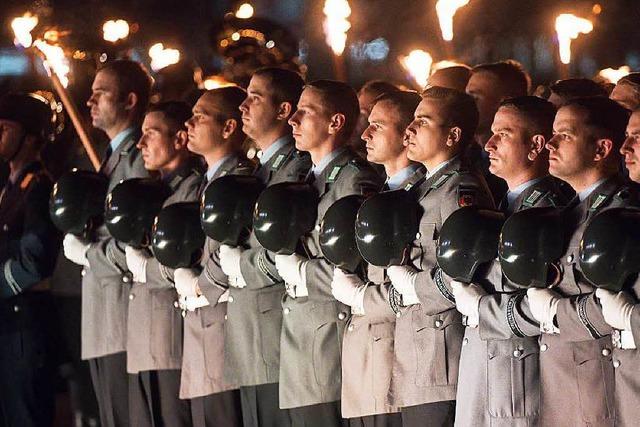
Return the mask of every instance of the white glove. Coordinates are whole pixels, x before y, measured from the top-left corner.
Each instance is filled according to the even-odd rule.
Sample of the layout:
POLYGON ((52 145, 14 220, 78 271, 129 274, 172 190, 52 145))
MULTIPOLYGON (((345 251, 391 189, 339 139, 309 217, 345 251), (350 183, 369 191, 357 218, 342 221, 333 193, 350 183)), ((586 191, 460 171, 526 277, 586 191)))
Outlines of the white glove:
POLYGON ((219 303, 228 302, 230 290, 228 289, 218 298, 217 303, 219 303))
POLYGON ((624 292, 613 292, 599 287, 595 292, 596 297, 598 298, 602 307, 602 311, 604 319, 609 325, 618 330, 631 330, 631 318, 632 312, 635 306, 632 299, 624 292))
POLYGON ((188 268, 179 268, 174 271, 174 279, 175 287, 177 292, 180 296, 193 297, 198 297, 198 288, 197 284, 198 280, 198 275, 194 269, 188 268))
POLYGON ((364 315, 364 295, 367 284, 362 281, 356 274, 345 273, 341 268, 334 268, 333 278, 331 284, 331 291, 335 299, 351 307, 352 314, 364 315))
POLYGON ((308 291, 306 281, 306 267, 309 260, 295 253, 290 255, 275 255, 275 263, 277 271, 285 283, 287 294, 293 298, 308 296, 308 291))
POLYGON ((540 329, 542 333, 555 334, 559 333, 559 328, 555 326, 554 319, 556 315, 558 305, 561 299, 561 296, 552 290, 545 288, 531 288, 527 290, 527 295, 530 309, 533 316, 540 324, 540 329))
POLYGON ((387 269, 387 274, 392 283, 393 287, 402 295, 402 305, 407 306, 420 303, 415 290, 415 283, 417 275, 417 270, 410 266, 392 266, 387 269))
POLYGON ((89 262, 87 258, 87 252, 91 244, 86 240, 78 237, 72 234, 66 234, 63 241, 63 248, 65 257, 76 264, 89 267, 89 262))
POLYGON ((242 277, 240 266, 240 257, 244 250, 239 247, 233 247, 224 244, 220 246, 219 252, 220 264, 222 270, 227 276, 232 277, 242 277))
POLYGON ((466 284, 452 279, 451 284, 452 292, 454 296, 456 304, 456 309, 462 314, 467 317, 467 326, 476 327, 479 325, 479 305, 481 297, 487 294, 481 287, 473 283, 466 284))
POLYGON ((208 300, 202 295, 197 297, 191 296, 181 296, 179 300, 179 305, 182 310, 190 311, 194 311, 199 308, 210 305, 208 300))
POLYGON ((125 248, 125 253, 127 266, 129 270, 132 274, 134 282, 142 283, 146 283, 146 268, 148 261, 148 259, 152 257, 146 251, 141 249, 137 249, 127 245, 125 248))

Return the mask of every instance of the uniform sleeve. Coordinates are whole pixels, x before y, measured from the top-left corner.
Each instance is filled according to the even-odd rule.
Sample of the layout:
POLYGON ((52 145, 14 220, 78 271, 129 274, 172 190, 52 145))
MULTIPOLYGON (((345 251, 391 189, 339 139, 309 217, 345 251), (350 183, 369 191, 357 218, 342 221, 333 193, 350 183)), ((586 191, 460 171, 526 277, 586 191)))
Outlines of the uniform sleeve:
POLYGON ((48 213, 48 201, 51 187, 39 181, 33 190, 28 193, 24 218, 24 233, 16 240, 9 242, 9 248, 2 262, 2 274, 0 274, 0 298, 8 298, 23 292, 52 274, 55 264, 60 245, 60 234, 51 223, 48 213))
POLYGON ((106 277, 115 276, 119 276, 128 271, 126 261, 126 257, 124 249, 125 245, 119 242, 115 239, 111 237, 106 237, 96 242, 91 244, 87 252, 87 259, 89 260, 90 268, 93 273, 99 280, 106 277))
POLYGON ((631 329, 635 343, 640 343, 640 304, 636 304, 632 310, 631 319, 631 329))
POLYGON ((166 289, 175 287, 173 276, 175 270, 160 264, 157 259, 152 257, 148 259, 146 267, 146 283, 150 288, 157 289, 166 289))
POLYGON ((593 292, 591 293, 578 295, 567 298, 563 298, 559 301, 556 317, 557 325, 560 330, 560 336, 565 338, 568 341, 582 341, 592 339, 596 339, 611 333, 613 329, 605 322, 601 309, 593 292))
MULTIPOLYGON (((358 169, 350 164, 344 168, 349 168, 344 178, 340 175, 340 179, 336 184, 336 196, 335 201, 350 195, 367 195, 374 194, 381 187, 381 179, 373 169, 369 167, 358 169)), ((306 282, 310 300, 334 300, 331 290, 331 282, 333 278, 334 266, 324 258, 322 257, 309 260, 306 269, 306 282)))
POLYGON ((540 334, 540 329, 539 324, 534 318, 529 309, 526 290, 513 292, 492 294, 483 296, 480 301, 479 306, 479 331, 480 337, 484 340, 496 340, 509 339, 515 337, 536 336, 540 334))
POLYGON ((207 238, 206 245, 209 245, 209 250, 205 251, 209 255, 205 261, 203 267, 203 269, 198 279, 198 286, 203 295, 204 295, 212 306, 217 304, 217 302, 220 297, 228 288, 228 277, 224 274, 220 265, 218 245, 211 239, 207 238))
POLYGON ((364 295, 364 317, 371 323, 377 323, 382 322, 395 321, 396 316, 389 304, 389 295, 390 283, 385 283, 383 284, 370 284, 366 289, 364 295))
POLYGON ((275 255, 260 246, 255 246, 243 252, 240 259, 240 267, 243 278, 247 284, 247 288, 254 289, 259 289, 269 287, 283 282, 275 266, 275 255))

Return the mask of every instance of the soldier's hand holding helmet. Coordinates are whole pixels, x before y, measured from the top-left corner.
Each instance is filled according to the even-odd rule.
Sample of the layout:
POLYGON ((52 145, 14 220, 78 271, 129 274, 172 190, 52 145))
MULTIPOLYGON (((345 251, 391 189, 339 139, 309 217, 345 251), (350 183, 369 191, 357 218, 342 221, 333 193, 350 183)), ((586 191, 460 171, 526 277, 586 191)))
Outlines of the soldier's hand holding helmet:
POLYGON ((90 241, 69 233, 65 235, 63 242, 63 248, 65 257, 76 264, 89 267, 89 262, 87 256, 87 252, 90 246, 90 241))
POLYGON ((618 330, 631 330, 631 315, 635 306, 630 296, 623 292, 613 292, 603 288, 598 288, 595 292, 596 297, 598 298, 602 307, 602 311, 604 319, 609 325, 618 330))
POLYGON ((331 284, 331 291, 335 299, 351 307, 353 315, 354 314, 364 315, 364 295, 367 285, 355 274, 347 273, 343 270, 336 267, 334 270, 333 278, 331 284))
POLYGON ((128 245, 125 248, 125 252, 127 267, 132 274, 134 282, 142 283, 146 283, 146 268, 148 261, 151 257, 145 249, 137 249, 128 245))
POLYGON ((561 299, 560 295, 548 288, 531 288, 527 290, 527 295, 530 309, 533 316, 540 324, 541 331, 545 333, 559 333, 559 329, 555 324, 554 320, 557 312, 558 305, 561 299))
POLYGON ((469 284, 454 280, 452 280, 451 283, 452 292, 454 296, 456 304, 456 309, 462 314, 467 317, 467 326, 476 327, 479 325, 479 305, 481 297, 487 294, 481 287, 473 283, 469 284))
POLYGON ((278 272, 285 283, 287 292, 287 294, 293 298, 308 296, 308 293, 306 279, 306 266, 308 262, 308 259, 295 253, 290 255, 285 255, 279 254, 275 256, 275 264, 278 272))
POLYGON ((229 278, 229 285, 234 287, 241 288, 245 287, 246 283, 243 278, 240 267, 240 258, 244 250, 240 247, 236 247, 222 244, 219 251, 220 265, 222 270, 229 278))
POLYGON ((390 266, 387 270, 387 274, 395 290, 401 294, 402 298, 402 305, 407 306, 420 303, 415 290, 415 283, 418 271, 414 267, 403 265, 405 266, 390 266))
POLYGON ((174 271, 174 281, 176 290, 178 294, 182 297, 196 297, 199 295, 198 282, 198 276, 197 272, 193 269, 189 268, 179 268, 174 271))

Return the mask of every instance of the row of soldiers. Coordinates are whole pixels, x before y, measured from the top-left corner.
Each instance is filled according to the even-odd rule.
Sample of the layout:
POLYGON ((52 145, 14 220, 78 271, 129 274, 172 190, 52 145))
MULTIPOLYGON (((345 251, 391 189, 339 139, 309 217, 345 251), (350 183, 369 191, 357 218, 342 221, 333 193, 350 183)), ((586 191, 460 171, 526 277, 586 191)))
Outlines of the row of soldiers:
MULTIPOLYGON (((555 84, 549 101, 529 95, 528 75, 511 62, 441 70, 422 94, 399 90, 379 82, 364 87, 359 96, 346 84, 325 79, 306 83, 295 72, 271 67, 255 72, 246 91, 235 86, 207 91, 192 108, 174 101, 148 107, 151 79, 138 63, 122 60, 109 63, 97 72, 88 103, 93 124, 111 140, 100 173, 108 178, 108 192, 124 180, 154 177, 172 189, 163 206, 200 201, 208 186, 225 176, 252 175, 268 188, 284 183, 304 183, 318 195, 314 227, 303 238, 297 252, 277 253, 266 248, 255 229, 237 246, 206 238, 198 265, 169 269, 148 248, 115 239, 104 224, 63 238, 64 256, 82 267, 82 358, 88 360, 103 426, 149 425, 246 426, 633 425, 638 416, 635 336, 639 334, 636 285, 623 292, 597 289, 583 277, 578 259, 580 239, 589 221, 607 208, 636 206, 638 201, 640 113, 628 114, 640 101, 637 75, 621 81, 609 99, 583 80, 555 84), (444 223, 453 213, 470 206, 499 210, 508 216, 529 208, 554 207, 561 213, 564 244, 547 282, 529 289, 508 279, 497 259, 466 283, 448 275, 437 262, 437 243, 444 223), (398 258, 349 270, 337 267, 324 256, 320 233, 325 215, 335 202, 350 196, 372 197, 376 194, 407 194, 421 207, 418 231, 398 258), (259 162, 248 160, 242 148, 248 136, 260 151, 259 162), (362 136, 364 160, 352 146, 354 132, 362 136)), ((0 200, 2 223, 2 333, 15 341, 1 350, 1 417, 6 425, 48 425, 53 403, 40 371, 47 362, 40 346, 49 321, 39 282, 50 274, 61 238, 46 212, 52 184, 38 160, 43 128, 35 119, 43 104, 32 96, 10 95, 0 105, 1 154, 12 170, 0 200)), ((536 229, 522 235, 523 240, 536 240, 536 229)), ((387 213, 406 207, 387 205, 387 213)))

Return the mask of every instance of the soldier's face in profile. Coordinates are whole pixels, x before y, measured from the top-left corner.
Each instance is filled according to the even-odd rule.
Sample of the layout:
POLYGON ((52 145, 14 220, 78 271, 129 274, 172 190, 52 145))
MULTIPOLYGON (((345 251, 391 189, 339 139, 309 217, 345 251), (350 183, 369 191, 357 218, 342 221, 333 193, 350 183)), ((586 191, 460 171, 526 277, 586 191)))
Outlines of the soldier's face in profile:
POLYGON ((246 135, 255 140, 261 136, 271 131, 278 123, 278 105, 273 102, 272 91, 268 79, 259 75, 253 76, 247 89, 247 96, 245 100, 239 107, 242 113, 242 129, 246 135))
POLYGON ((632 111, 640 107, 640 92, 632 85, 623 82, 616 85, 610 95, 610 99, 612 99, 625 108, 632 111))
POLYGON ((402 121, 396 108, 391 103, 384 101, 376 103, 373 107, 371 113, 368 118, 368 126, 362 134, 362 139, 366 142, 367 160, 374 163, 383 164, 397 159, 406 152, 406 148, 403 144, 404 134, 404 130, 401 125, 402 121))
POLYGON ((587 172, 595 166, 596 142, 586 123, 586 113, 575 106, 566 106, 559 109, 556 115, 553 126, 553 136, 545 146, 549 152, 549 171, 551 175, 564 180, 573 186, 587 172))
POLYGON ((9 120, 0 119, 0 158, 8 161, 9 159, 13 158, 20 148, 20 143, 23 136, 23 130, 21 125, 17 122, 9 120))
POLYGON ((450 128, 447 124, 446 109, 441 106, 438 100, 426 98, 424 98, 418 106, 414 114, 414 120, 410 123, 405 132, 406 136, 405 142, 408 148, 408 158, 414 161, 424 163, 429 163, 442 157, 445 150, 450 128))
POLYGON ((184 130, 177 130, 171 129, 163 112, 155 111, 146 114, 142 126, 142 135, 137 145, 141 152, 146 170, 161 170, 177 158, 179 151, 183 148, 184 130))
POLYGON ((502 107, 496 113, 491 129, 492 135, 485 145, 484 149, 489 153, 489 169, 491 173, 509 182, 509 178, 516 177, 521 174, 528 168, 530 162, 527 157, 530 150, 530 136, 526 126, 526 118, 514 108, 502 107))
POLYGON ((192 110, 193 115, 186 123, 188 138, 187 148, 196 154, 205 155, 222 143, 223 138, 224 116, 217 105, 215 96, 210 93, 206 93, 199 98, 192 110))
POLYGON ((126 116, 125 103, 120 97, 117 78, 110 71, 99 71, 96 75, 91 88, 92 94, 87 102, 87 106, 89 106, 93 126, 106 132, 117 124, 119 120, 126 116))
POLYGON ((621 153, 624 157, 626 167, 629 172, 629 177, 634 181, 640 183, 640 111, 636 111, 631 116, 626 131, 626 138, 620 150, 621 153))
POLYGON ((323 108, 322 97, 319 91, 312 87, 308 87, 303 90, 296 111, 289 120, 289 123, 292 127, 296 149, 303 151, 310 151, 322 146, 330 136, 330 128, 332 116, 323 108))
POLYGON ((360 108, 358 120, 355 131, 355 135, 361 135, 364 131, 369 125, 368 119, 372 111, 373 106, 376 95, 366 90, 361 90, 358 94, 359 109, 360 108))

